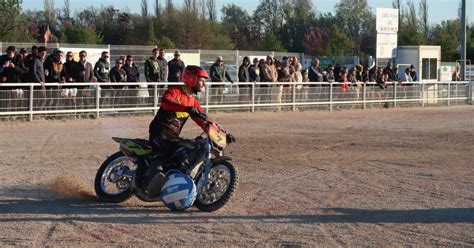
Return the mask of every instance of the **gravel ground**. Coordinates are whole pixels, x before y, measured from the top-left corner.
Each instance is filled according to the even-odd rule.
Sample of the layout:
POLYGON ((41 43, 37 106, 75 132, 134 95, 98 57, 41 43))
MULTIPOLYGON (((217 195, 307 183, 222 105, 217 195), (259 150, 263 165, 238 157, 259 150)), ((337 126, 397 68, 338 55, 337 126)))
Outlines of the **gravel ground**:
MULTIPOLYGON (((280 246, 284 247, 387 246, 474 246, 474 106, 444 108, 382 109, 327 112, 307 112, 215 114, 213 118, 234 134, 239 141, 228 148, 227 155, 231 156, 239 170, 240 183, 234 198, 225 208, 213 213, 203 213, 192 207, 183 213, 170 212, 160 203, 145 203, 134 198, 122 204, 104 204, 94 200, 93 181, 97 168, 106 157, 117 150, 117 144, 111 140, 110 136, 137 137, 146 138, 148 125, 153 116, 105 118, 98 120, 43 120, 32 122, 0 122, 0 181, 0 246, 36 246, 152 246, 158 245, 211 246, 280 246)), ((183 133, 185 137, 193 137, 201 132, 189 121, 183 133)))

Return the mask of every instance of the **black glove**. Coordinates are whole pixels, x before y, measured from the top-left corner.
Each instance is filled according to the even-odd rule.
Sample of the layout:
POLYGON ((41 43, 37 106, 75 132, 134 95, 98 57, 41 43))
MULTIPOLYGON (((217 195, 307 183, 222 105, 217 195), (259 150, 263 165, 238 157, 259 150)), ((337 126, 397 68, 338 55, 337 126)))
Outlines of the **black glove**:
POLYGON ((187 112, 192 116, 196 117, 200 116, 200 113, 196 108, 192 107, 187 107, 187 112))
POLYGON ((234 143, 236 140, 234 136, 229 133, 226 133, 226 138, 227 144, 234 143))

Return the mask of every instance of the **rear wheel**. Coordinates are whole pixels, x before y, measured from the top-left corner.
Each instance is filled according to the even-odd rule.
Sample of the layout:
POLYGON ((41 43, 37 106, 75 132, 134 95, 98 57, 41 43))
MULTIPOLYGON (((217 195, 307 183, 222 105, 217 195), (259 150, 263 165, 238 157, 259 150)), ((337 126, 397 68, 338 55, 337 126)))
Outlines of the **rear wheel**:
MULTIPOLYGON (((234 193, 237 187, 238 181, 238 177, 237 170, 231 162, 227 160, 217 160, 219 161, 214 161, 209 174, 209 186, 205 188, 203 187, 200 193, 199 193, 195 202, 195 206, 200 210, 210 212, 215 211, 221 208, 230 200, 234 193)), ((202 177, 197 181, 199 186, 202 182, 202 177)))
POLYGON ((117 152, 109 157, 100 167, 95 178, 95 191, 98 199, 103 201, 117 203, 123 202, 129 199, 132 195, 131 187, 133 174, 136 169, 136 164, 121 152, 117 152))

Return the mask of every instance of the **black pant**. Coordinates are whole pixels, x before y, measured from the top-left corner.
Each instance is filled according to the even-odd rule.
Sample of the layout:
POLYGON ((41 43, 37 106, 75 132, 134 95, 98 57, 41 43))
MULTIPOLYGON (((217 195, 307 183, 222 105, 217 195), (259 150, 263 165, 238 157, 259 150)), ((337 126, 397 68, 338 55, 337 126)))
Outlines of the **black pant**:
POLYGON ((157 149, 159 153, 163 156, 163 161, 168 161, 174 153, 180 146, 180 143, 184 141, 185 140, 181 138, 175 134, 165 129, 161 128, 162 129, 155 130, 151 130, 150 133, 149 140, 153 143, 154 147, 154 149, 157 149))

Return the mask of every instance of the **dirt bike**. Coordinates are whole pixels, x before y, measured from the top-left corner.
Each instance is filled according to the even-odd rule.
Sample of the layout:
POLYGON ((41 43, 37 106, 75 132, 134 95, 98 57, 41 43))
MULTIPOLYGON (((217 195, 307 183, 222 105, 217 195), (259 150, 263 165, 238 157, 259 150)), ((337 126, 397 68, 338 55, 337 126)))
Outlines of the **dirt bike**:
POLYGON ((205 131, 194 140, 185 140, 179 143, 179 147, 170 158, 165 160, 152 142, 142 139, 130 139, 113 137, 112 139, 120 144, 120 151, 115 153, 106 159, 99 168, 95 178, 95 191, 99 200, 116 203, 124 202, 134 195, 145 202, 153 202, 160 201, 159 191, 164 182, 160 178, 170 170, 179 170, 192 178, 197 187, 197 197, 194 204, 199 210, 211 212, 220 209, 230 200, 236 189, 238 182, 238 171, 231 161, 231 157, 224 156, 224 150, 229 143, 235 141, 232 135, 229 140, 228 133, 216 123, 208 120, 204 113, 200 113, 198 117, 207 125, 205 131))

